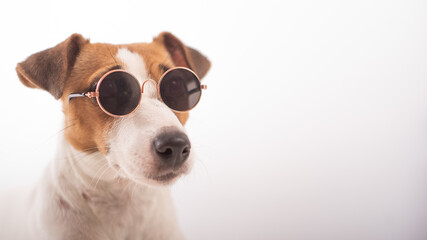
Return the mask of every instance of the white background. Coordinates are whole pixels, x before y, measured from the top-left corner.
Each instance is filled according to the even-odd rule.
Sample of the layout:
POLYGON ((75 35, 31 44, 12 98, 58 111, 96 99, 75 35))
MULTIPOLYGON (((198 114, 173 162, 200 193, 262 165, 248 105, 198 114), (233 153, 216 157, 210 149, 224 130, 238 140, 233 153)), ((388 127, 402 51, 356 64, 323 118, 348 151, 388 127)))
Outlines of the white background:
POLYGON ((174 186, 173 192, 181 224, 188 239, 282 239, 301 240, 322 239, 427 240, 427 1, 421 1, 239 1, 82 1, 45 0, 39 1, 10 1, 2 4, 0 18, 1 33, 0 44, 0 190, 35 181, 55 151, 63 120, 60 104, 46 92, 27 88, 18 81, 14 67, 32 53, 54 46, 76 31, 95 42, 123 43, 148 42, 161 31, 170 31, 188 45, 201 50, 214 64, 204 81, 209 86, 200 104, 191 114, 187 127, 199 158, 192 173, 174 186))

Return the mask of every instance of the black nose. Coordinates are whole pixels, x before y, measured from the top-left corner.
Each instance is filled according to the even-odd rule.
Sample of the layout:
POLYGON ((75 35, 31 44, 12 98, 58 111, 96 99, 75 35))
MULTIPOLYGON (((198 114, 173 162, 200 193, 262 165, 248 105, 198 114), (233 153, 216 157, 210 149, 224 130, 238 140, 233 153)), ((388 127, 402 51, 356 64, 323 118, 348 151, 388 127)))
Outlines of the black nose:
POLYGON ((154 149, 157 155, 161 161, 169 166, 174 167, 178 167, 183 164, 188 157, 189 156, 191 147, 190 142, 186 134, 178 131, 174 131, 170 132, 166 132, 162 133, 155 137, 153 143, 154 149))

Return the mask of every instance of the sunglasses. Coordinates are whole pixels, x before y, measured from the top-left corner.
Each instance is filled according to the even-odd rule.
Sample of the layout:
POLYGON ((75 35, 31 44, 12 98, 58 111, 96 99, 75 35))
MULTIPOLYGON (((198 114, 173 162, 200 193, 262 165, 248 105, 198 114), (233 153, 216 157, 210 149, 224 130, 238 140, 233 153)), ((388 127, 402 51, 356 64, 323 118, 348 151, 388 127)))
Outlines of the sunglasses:
POLYGON ((73 98, 81 97, 96 98, 99 107, 107 114, 114 117, 124 117, 134 112, 139 107, 144 89, 144 85, 148 82, 154 83, 157 87, 157 93, 161 100, 166 105, 172 110, 176 112, 184 112, 189 111, 195 107, 200 100, 202 89, 206 89, 207 85, 202 85, 199 78, 194 72, 187 68, 181 67, 177 67, 167 70, 161 77, 158 83, 150 79, 143 82, 142 87, 137 79, 133 75, 126 71, 121 69, 112 70, 104 74, 97 83, 95 91, 80 93, 74 93, 69 95, 68 102, 73 98))

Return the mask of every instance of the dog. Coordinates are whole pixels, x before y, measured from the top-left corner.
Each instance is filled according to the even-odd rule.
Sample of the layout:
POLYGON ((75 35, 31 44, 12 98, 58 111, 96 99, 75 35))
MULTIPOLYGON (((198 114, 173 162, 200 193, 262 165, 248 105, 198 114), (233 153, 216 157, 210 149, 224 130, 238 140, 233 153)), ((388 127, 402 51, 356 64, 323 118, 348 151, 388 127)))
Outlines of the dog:
POLYGON ((171 33, 164 32, 156 36, 151 43, 137 43, 122 45, 99 43, 92 43, 79 34, 74 34, 56 46, 32 55, 17 65, 16 70, 20 81, 27 87, 46 90, 56 99, 62 102, 65 124, 54 160, 50 162, 40 181, 30 194, 21 196, 2 205, 0 225, 0 239, 53 239, 129 240, 136 239, 183 239, 184 235, 180 229, 171 198, 170 185, 190 171, 194 160, 194 154, 184 128, 188 116, 188 111, 174 110, 159 95, 164 93, 156 90, 162 77, 172 69, 183 69, 187 73, 203 78, 211 67, 210 61, 198 51, 185 45, 171 33), (102 78, 105 82, 111 72, 137 80, 142 92, 137 108, 120 116, 116 116, 111 104, 102 102, 99 84, 102 78))

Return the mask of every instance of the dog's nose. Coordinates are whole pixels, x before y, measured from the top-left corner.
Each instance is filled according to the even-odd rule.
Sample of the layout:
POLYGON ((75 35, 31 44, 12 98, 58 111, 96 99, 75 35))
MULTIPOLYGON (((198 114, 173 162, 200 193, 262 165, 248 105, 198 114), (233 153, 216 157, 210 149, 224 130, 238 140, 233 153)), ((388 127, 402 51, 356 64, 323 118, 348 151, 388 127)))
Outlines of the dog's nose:
POLYGON ((153 143, 156 154, 157 154, 162 162, 172 167, 178 167, 183 164, 188 157, 189 156, 191 147, 190 142, 186 134, 178 131, 174 131, 170 132, 165 132, 155 137, 153 143))

